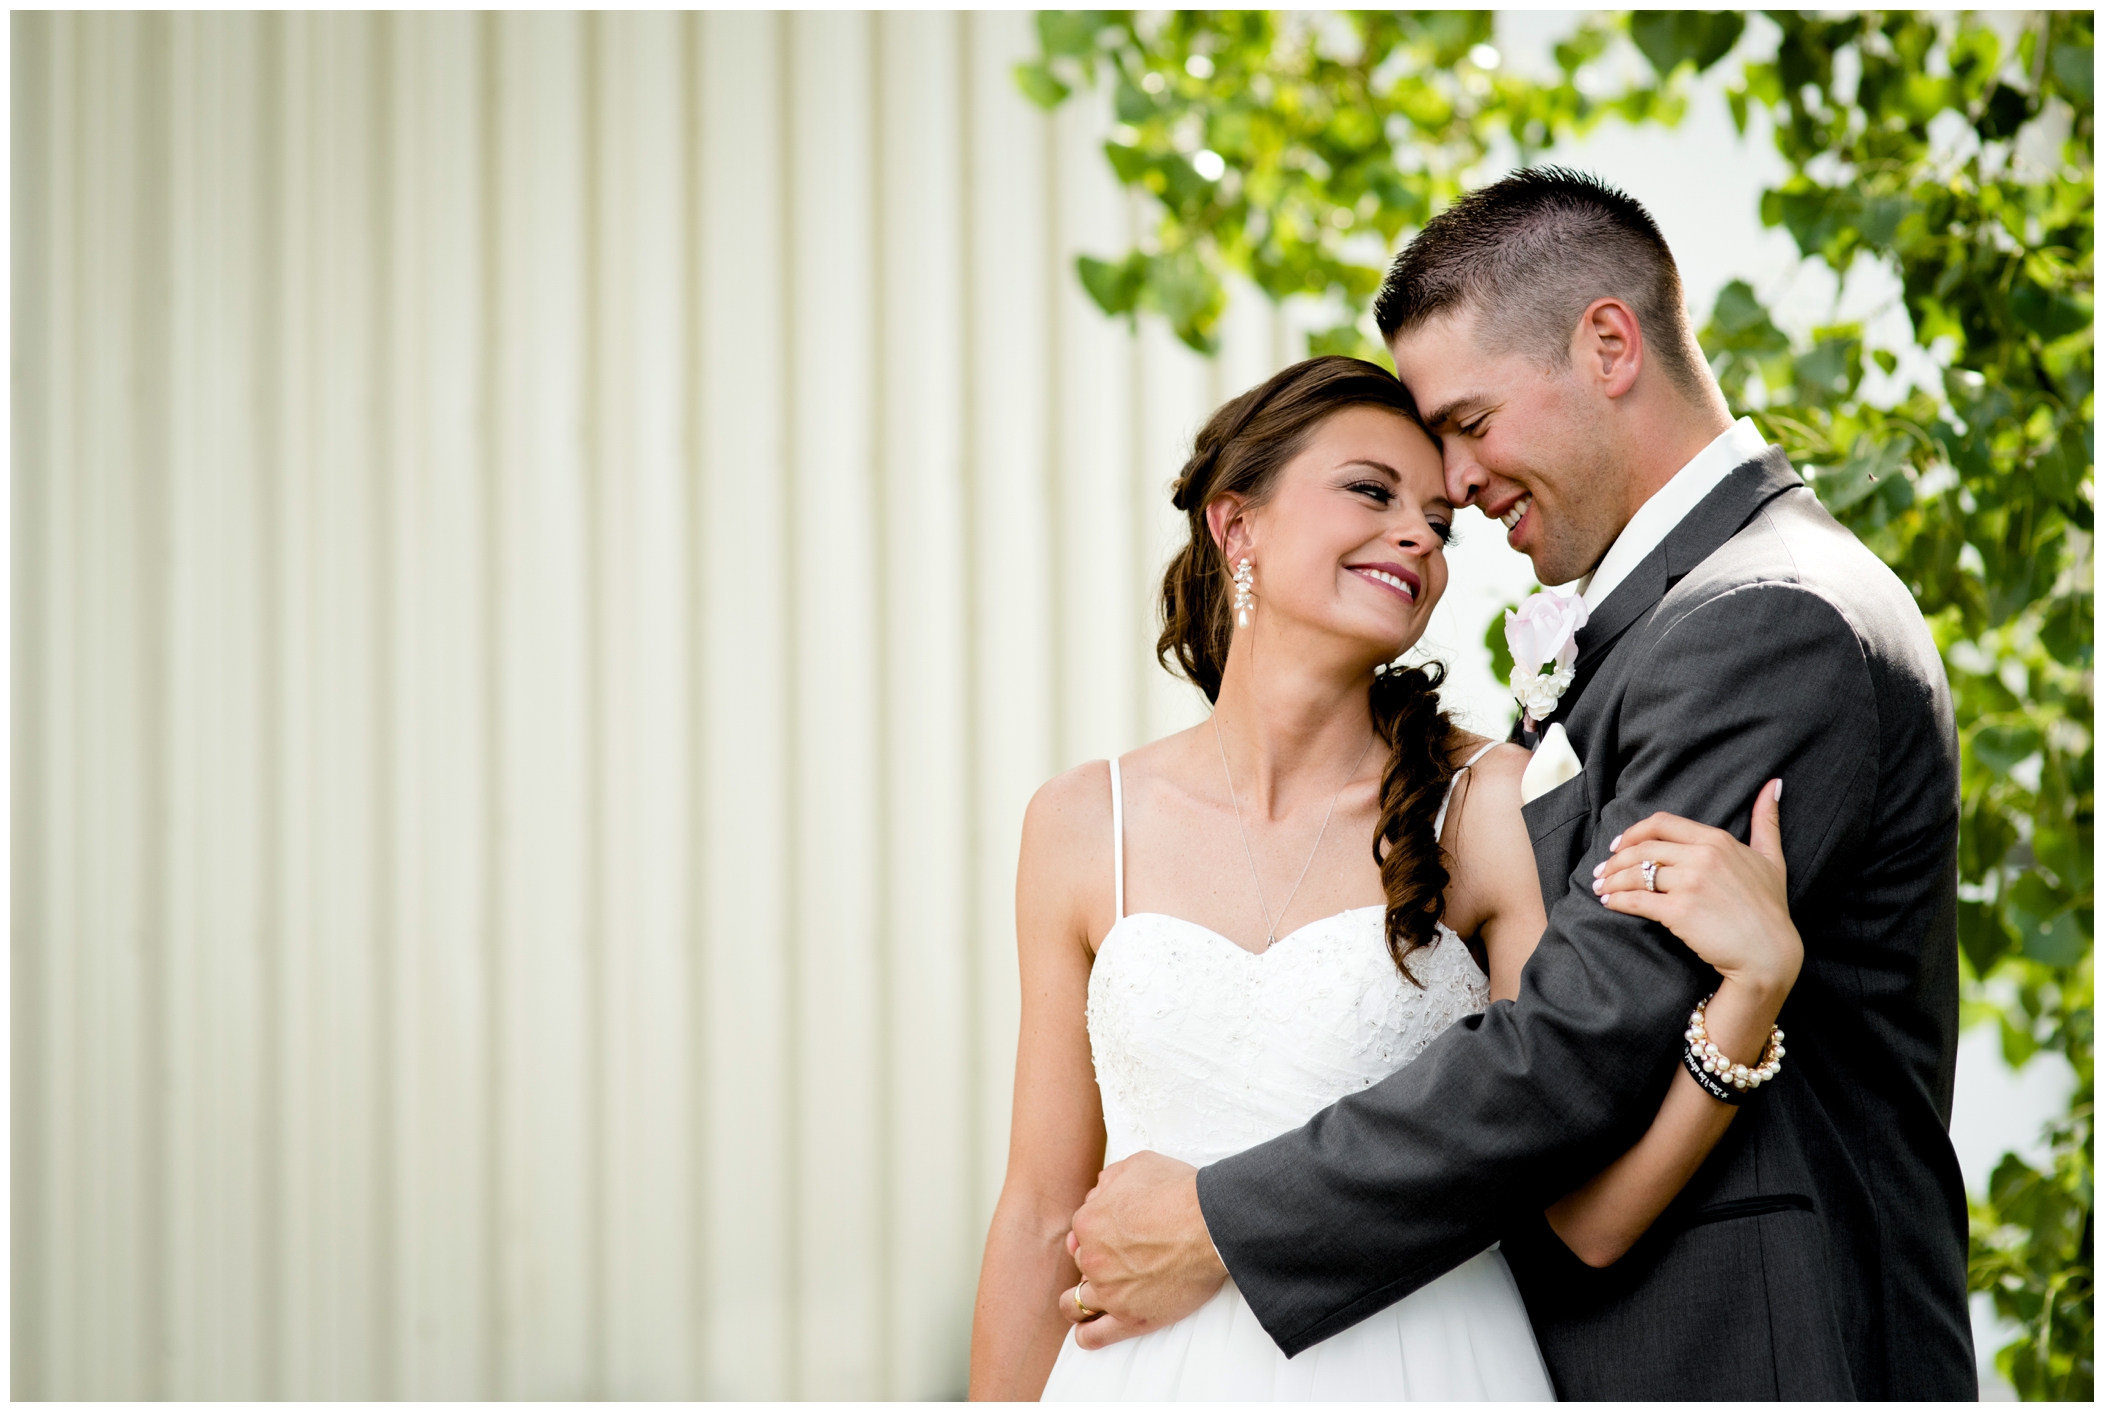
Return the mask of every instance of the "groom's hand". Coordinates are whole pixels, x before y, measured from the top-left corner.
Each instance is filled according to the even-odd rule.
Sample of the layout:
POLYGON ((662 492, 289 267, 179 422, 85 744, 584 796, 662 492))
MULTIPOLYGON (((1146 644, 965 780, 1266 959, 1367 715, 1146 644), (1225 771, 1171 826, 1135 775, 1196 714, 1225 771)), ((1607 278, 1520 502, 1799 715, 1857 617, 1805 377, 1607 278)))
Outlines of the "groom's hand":
POLYGON ((1077 1323, 1076 1341, 1084 1349, 1099 1348, 1174 1323, 1195 1311, 1220 1288, 1227 1275, 1209 1236, 1197 1196, 1196 1167, 1152 1152, 1141 1152, 1104 1170, 1074 1219, 1067 1247, 1084 1276, 1080 1302, 1103 1316, 1084 1317, 1071 1290, 1061 1301, 1068 1318, 1077 1323))

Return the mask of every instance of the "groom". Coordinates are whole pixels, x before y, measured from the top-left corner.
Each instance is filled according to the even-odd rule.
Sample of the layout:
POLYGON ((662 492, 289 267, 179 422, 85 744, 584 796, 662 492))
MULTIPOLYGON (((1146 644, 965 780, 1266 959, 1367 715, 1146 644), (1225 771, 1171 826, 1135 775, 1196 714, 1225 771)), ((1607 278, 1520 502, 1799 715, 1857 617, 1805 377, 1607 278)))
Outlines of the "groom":
POLYGON ((1554 709, 1583 771, 1524 807, 1549 920, 1517 998, 1452 1027, 1413 1064, 1280 1138, 1200 1170, 1146 1152, 1108 1169, 1073 1224, 1091 1305, 1109 1311, 1077 1335, 1091 1348, 1177 1320, 1211 1296, 1228 1272, 1279 1347, 1290 1356, 1396 1302, 1501 1238, 1562 1398, 1973 1399, 1977 1392, 1965 1298, 1965 1194, 1947 1134, 1955 1062, 1957 757, 1948 691, 1934 644, 1906 588, 1827 513, 1747 420, 1733 423, 1690 330, 1671 252, 1639 204, 1586 175, 1536 168, 1476 192, 1433 221, 1392 266, 1375 308, 1399 371, 1443 442, 1448 496, 1502 521, 1544 584, 1577 580, 1590 611, 1570 687, 1554 709), (1789 1054, 1780 1079, 1752 1095, 1709 1160, 1641 1242, 1613 1267, 1591 1269, 1563 1247, 1538 1214, 1637 1140, 1679 1066, 1687 1013, 1717 978, 1660 926, 1600 906, 1591 873, 1626 827, 1663 810, 1744 833, 1757 789, 1778 774, 1786 781, 1783 838, 1805 965, 1782 1018, 1789 1054))

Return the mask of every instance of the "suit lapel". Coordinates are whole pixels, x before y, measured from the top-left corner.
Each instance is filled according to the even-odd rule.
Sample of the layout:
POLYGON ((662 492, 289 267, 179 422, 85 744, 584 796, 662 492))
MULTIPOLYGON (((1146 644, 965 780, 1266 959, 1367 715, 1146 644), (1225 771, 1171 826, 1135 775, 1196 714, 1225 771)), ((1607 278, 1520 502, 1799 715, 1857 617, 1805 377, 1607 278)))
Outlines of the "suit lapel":
POLYGON ((1578 649, 1573 682, 1543 725, 1552 720, 1568 721, 1575 706, 1619 639, 1634 625, 1647 617, 1671 588, 1747 524, 1761 507, 1777 495, 1802 484, 1781 447, 1769 445, 1763 455, 1739 466, 1702 500, 1604 601, 1575 639, 1578 649))

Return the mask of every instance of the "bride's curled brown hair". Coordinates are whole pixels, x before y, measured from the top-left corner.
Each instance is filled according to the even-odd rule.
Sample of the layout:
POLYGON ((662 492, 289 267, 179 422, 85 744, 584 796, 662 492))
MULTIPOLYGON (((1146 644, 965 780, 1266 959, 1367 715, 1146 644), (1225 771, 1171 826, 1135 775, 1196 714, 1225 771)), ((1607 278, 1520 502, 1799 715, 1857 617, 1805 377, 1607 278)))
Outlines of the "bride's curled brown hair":
MULTIPOLYGON (((1252 507, 1268 500, 1281 470, 1301 451, 1319 424, 1351 406, 1384 407, 1424 429, 1410 392, 1386 369, 1357 359, 1329 356, 1296 363, 1220 407, 1198 433, 1192 454, 1174 483, 1172 501, 1187 520, 1188 541, 1171 560, 1162 584, 1162 629, 1157 646, 1159 660, 1217 701, 1232 634, 1231 572, 1207 524, 1206 507, 1224 493, 1240 494, 1252 507)), ((1443 912, 1448 873, 1432 826, 1453 767, 1454 730, 1436 695, 1445 671, 1437 663, 1370 677, 1369 700, 1374 729, 1388 749, 1373 854, 1381 869, 1386 897, 1385 937, 1390 953, 1403 976, 1416 983, 1407 961, 1411 953, 1430 943, 1443 912)))

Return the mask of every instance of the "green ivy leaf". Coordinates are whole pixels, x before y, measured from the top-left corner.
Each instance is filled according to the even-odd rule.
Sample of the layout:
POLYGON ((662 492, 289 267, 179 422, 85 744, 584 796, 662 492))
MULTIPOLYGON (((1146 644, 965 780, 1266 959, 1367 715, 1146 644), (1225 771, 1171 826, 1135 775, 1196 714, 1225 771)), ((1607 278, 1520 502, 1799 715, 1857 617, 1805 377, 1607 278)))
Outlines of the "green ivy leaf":
MULTIPOLYGON (((1877 491, 1888 478, 1896 477, 1905 466, 1911 448, 1906 443, 1895 440, 1875 442, 1866 434, 1857 438, 1848 458, 1839 465, 1816 475, 1814 485, 1824 505, 1837 513, 1857 504, 1877 491)), ((1839 359, 1827 359, 1821 366, 1837 364, 1839 359)), ((1800 359, 1800 368, 1813 359, 1800 359)))
POLYGON ((1393 363, 1386 350, 1368 338, 1356 323, 1346 323, 1310 333, 1308 337, 1308 353, 1310 357, 1339 356, 1358 358, 1375 364, 1393 373, 1393 363))
POLYGON ((1071 89, 1052 74, 1048 66, 1041 62, 1018 63, 1014 69, 1014 78, 1024 95, 1039 106, 1049 110, 1055 108, 1071 94, 1071 89))
POLYGON ((1126 12, 1102 11, 1038 11, 1037 26, 1041 45, 1047 56, 1078 57, 1093 54, 1101 33, 1124 21, 1126 12))
POLYGON ((1976 974, 1985 974, 1994 967, 2016 942, 1997 910, 1992 904, 1961 900, 1959 904, 1958 931, 1961 948, 1976 974))
POLYGON ((2093 45, 2085 34, 2079 43, 2073 41, 2055 44, 2051 52, 2051 67, 2054 78, 2069 98, 2085 105, 2093 101, 2094 60, 2093 45))
POLYGON ((1682 64, 1691 62, 1697 72, 1705 71, 1725 56, 1743 33, 1746 21, 1742 12, 1719 12, 1648 10, 1633 13, 1628 27, 1632 39, 1661 78, 1669 78, 1682 64))
POLYGON ((1078 275, 1085 290, 1104 313, 1112 315, 1132 315, 1137 308, 1140 294, 1146 283, 1146 258, 1139 255, 1114 263, 1084 255, 1076 261, 1078 275))
POLYGON ((1983 141, 2006 140, 2015 136, 2021 126, 2035 114, 2032 100, 2026 93, 2005 83, 1997 83, 1974 125, 1983 141))
POLYGON ((1998 773, 2006 774, 2018 764, 2038 752, 2042 744, 2042 736, 2036 727, 2026 722, 1984 726, 1974 732, 1971 742, 1972 753, 1981 764, 1998 773))
POLYGON ((1187 249, 1148 261, 1142 295, 1146 305, 1165 316, 1180 339, 1197 351, 1210 355, 1217 347, 1211 331, 1226 307, 1226 289, 1200 259, 1187 249))
POLYGON ((2019 281, 2010 294, 2009 307, 2018 322, 2048 342, 2090 327, 2093 322, 2093 308, 2090 300, 2067 293, 2044 289, 2027 279, 2019 281))
POLYGON ((1491 668, 1493 677, 1500 682, 1509 682, 1514 665, 1505 631, 1505 613, 1517 611, 1518 604, 1514 603, 1493 614, 1484 636, 1484 642, 1491 655, 1491 668))
POLYGON ((2032 960, 2051 967, 2070 967, 2079 962, 2090 938, 2073 913, 2072 899, 2035 872, 2026 872, 2010 890, 2005 909, 2023 953, 2032 960))

